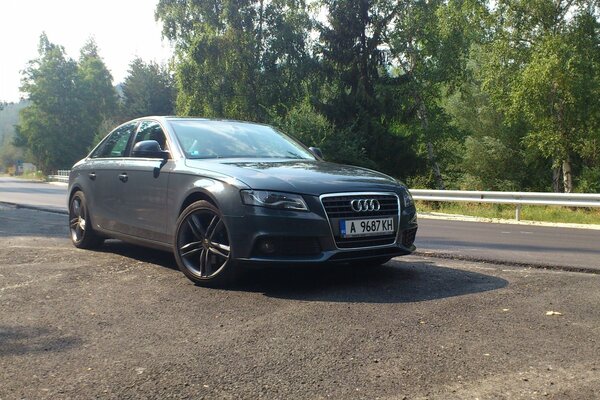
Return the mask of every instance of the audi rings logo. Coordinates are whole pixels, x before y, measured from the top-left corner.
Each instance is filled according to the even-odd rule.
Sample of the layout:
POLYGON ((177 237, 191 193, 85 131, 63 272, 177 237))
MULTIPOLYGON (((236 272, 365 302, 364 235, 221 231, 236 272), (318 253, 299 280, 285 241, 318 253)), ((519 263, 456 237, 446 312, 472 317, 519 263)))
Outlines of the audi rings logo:
POLYGON ((357 212, 380 211, 380 204, 378 200, 374 199, 355 199, 350 201, 350 205, 353 211, 357 212))

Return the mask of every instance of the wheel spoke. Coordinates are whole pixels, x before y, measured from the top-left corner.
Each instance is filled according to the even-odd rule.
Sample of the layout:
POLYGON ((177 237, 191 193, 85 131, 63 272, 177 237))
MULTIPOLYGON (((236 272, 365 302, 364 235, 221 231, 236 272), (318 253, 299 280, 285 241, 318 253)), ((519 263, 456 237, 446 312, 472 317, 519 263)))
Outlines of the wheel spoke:
POLYGON ((202 242, 192 242, 185 245, 180 248, 180 252, 182 257, 186 257, 196 253, 201 250, 203 250, 201 246, 202 242))
POLYGON ((206 249, 201 247, 201 251, 199 257, 199 270, 200 276, 206 276, 207 267, 206 262, 206 254, 208 253, 206 249))
POLYGON ((76 228, 79 224, 79 219, 77 216, 76 218, 72 218, 70 221, 70 225, 71 229, 72 229, 76 228))
POLYGON ((219 219, 217 215, 214 215, 206 231, 206 239, 211 240, 214 235, 215 232, 221 221, 220 218, 219 219))
POLYGON ((77 198, 75 198, 74 200, 73 198, 71 210, 74 215, 74 216, 78 217, 81 215, 80 212, 80 200, 77 198))
POLYGON ((217 248, 213 247, 209 247, 209 251, 214 254, 215 254, 224 258, 228 258, 229 256, 229 255, 222 252, 217 248))
POLYGON ((204 228, 198 219, 196 215, 192 215, 188 221, 188 224, 193 234, 196 238, 197 239, 202 239, 206 236, 206 232, 204 228))
POLYGON ((213 253, 218 254, 225 258, 229 257, 230 250, 230 246, 225 245, 217 242, 210 242, 210 248, 213 253))

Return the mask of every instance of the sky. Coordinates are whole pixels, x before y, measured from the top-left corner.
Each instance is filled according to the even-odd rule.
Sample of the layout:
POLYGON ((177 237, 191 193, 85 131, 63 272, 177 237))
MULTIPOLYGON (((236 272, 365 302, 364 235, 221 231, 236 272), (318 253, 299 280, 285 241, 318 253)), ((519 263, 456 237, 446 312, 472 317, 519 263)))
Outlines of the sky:
POLYGON ((154 18, 154 12, 157 0, 7 0, 0 3, 0 101, 15 102, 24 96, 19 90, 21 78, 21 71, 25 69, 28 61, 37 57, 37 50, 40 34, 45 31, 51 43, 62 45, 71 58, 78 59, 80 50, 88 38, 93 37, 96 41, 101 55, 112 74, 114 84, 122 82, 127 73, 129 63, 137 56, 147 61, 166 63, 172 53, 172 48, 168 41, 161 38, 161 26, 154 18))

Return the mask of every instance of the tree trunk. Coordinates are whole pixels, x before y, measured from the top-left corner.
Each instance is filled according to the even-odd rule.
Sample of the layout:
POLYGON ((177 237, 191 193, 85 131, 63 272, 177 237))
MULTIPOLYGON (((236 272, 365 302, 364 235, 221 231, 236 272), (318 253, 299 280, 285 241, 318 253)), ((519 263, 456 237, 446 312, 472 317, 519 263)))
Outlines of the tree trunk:
POLYGON ((562 168, 560 164, 556 163, 555 162, 552 168, 552 176, 553 174, 552 186, 553 192, 558 193, 562 192, 562 181, 561 183, 562 168))
POLYGON ((433 145, 431 141, 428 141, 427 144, 428 159, 432 167, 432 172, 433 172, 437 187, 440 190, 445 190, 444 182, 441 173, 439 165, 437 162, 435 154, 433 145))
POLYGON ((563 182, 564 192, 567 193, 571 193, 573 188, 571 162, 569 157, 566 158, 566 159, 562 161, 562 166, 563 182))
POLYGON ((433 144, 429 137, 429 127, 428 112, 426 107, 421 97, 417 96, 419 103, 419 109, 418 113, 421 120, 422 126, 424 130, 427 142, 426 144, 427 150, 428 160, 431 166, 434 177, 436 183, 437 189, 441 190, 445 190, 445 186, 438 162, 437 161, 433 144))

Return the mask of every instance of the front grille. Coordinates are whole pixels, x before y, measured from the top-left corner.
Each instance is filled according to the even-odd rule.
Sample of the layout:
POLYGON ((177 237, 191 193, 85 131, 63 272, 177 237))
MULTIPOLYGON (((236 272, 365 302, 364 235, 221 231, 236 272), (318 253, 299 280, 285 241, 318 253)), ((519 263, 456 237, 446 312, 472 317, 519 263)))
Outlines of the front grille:
POLYGON ((324 197, 322 200, 323 205, 327 214, 330 219, 335 218, 341 218, 372 217, 398 215, 398 200, 396 196, 390 195, 356 195, 351 196, 346 196, 324 197), (365 199, 363 198, 374 199, 379 201, 381 207, 379 211, 362 212, 358 213, 352 210, 350 205, 350 201, 356 199, 365 199))
POLYGON ((395 241, 395 235, 391 235, 369 236, 365 237, 351 238, 347 238, 335 237, 338 248, 353 248, 372 247, 393 244, 395 241))
POLYGON ((399 208, 398 197, 394 195, 378 194, 356 194, 354 195, 339 195, 323 197, 321 200, 330 222, 331 227, 337 248, 344 249, 364 248, 390 245, 395 243, 399 220, 399 208), (380 217, 393 217, 395 232, 391 234, 357 237, 345 238, 341 237, 339 225, 340 220, 377 218, 380 217), (376 211, 357 212, 352 209, 350 202, 356 199, 376 199, 380 205, 380 209, 376 211))

